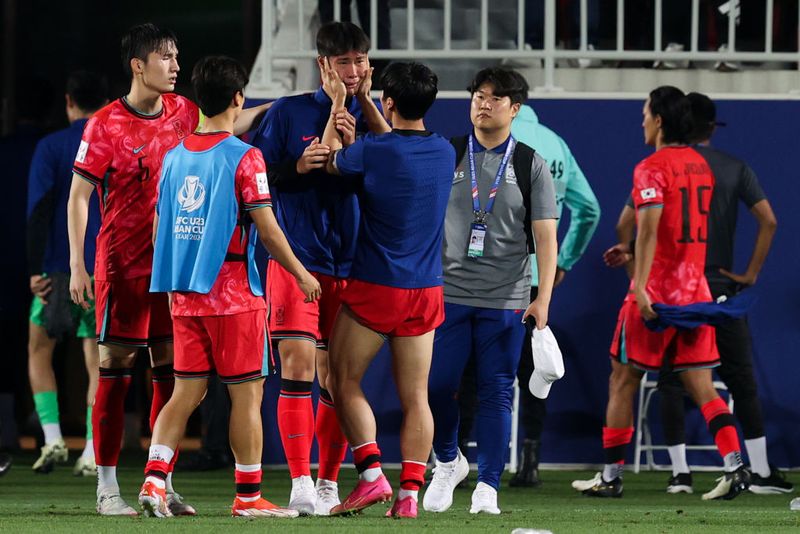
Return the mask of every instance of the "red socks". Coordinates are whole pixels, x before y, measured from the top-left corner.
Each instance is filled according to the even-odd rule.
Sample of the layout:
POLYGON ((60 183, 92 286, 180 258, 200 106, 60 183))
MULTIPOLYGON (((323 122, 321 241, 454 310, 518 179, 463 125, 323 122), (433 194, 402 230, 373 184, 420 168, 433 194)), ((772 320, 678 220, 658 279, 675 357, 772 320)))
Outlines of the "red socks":
POLYGON ((424 462, 408 461, 402 461, 401 466, 401 473, 400 477, 401 485, 401 489, 407 490, 418 491, 424 484, 424 478, 427 466, 424 462))
POLYGON ((360 474, 369 469, 381 467, 381 458, 380 451, 376 442, 368 442, 353 448, 354 463, 359 474, 360 474))
POLYGON ((131 369, 116 369, 100 368, 100 375, 92 415, 93 442, 97 466, 116 466, 119 458, 124 424, 124 402, 131 380, 131 369))
POLYGON ((310 454, 314 431, 314 417, 311 396, 311 382, 282 379, 279 399, 277 404, 278 426, 285 454, 290 471, 291 478, 296 478, 300 476, 310 476, 310 454))
POLYGON ((612 428, 603 426, 603 446, 606 458, 606 464, 624 464, 627 445, 631 442, 634 430, 634 427, 620 428, 612 428))
POLYGON ((172 394, 174 387, 174 373, 172 364, 157 366, 152 368, 152 378, 153 394, 149 422, 151 431, 153 430, 157 417, 161 410, 169 400, 172 394))
POLYGON ((727 405, 721 398, 718 397, 700 407, 721 456, 724 458, 731 452, 740 452, 741 448, 735 426, 735 421, 727 405))
POLYGON ((334 481, 338 479, 339 470, 346 453, 347 441, 340 427, 331 396, 327 390, 321 388, 316 415, 316 435, 319 451, 319 462, 318 479, 334 481))
POLYGON ((261 496, 261 487, 262 471, 259 463, 252 466, 248 465, 237 466, 235 473, 236 497, 241 500, 247 502, 252 502, 258 500, 261 496))

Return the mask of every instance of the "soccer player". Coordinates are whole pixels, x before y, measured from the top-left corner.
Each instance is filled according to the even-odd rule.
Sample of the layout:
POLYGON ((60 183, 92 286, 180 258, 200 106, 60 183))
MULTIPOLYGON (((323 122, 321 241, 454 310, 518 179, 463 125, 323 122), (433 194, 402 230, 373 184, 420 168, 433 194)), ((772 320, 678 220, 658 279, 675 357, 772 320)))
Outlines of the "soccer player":
POLYGON ((656 318, 652 303, 683 305, 712 300, 704 274, 709 210, 714 186, 714 177, 705 159, 692 148, 685 145, 692 124, 690 102, 679 89, 664 85, 652 91, 643 108, 643 127, 645 143, 656 148, 656 152, 638 164, 634 171, 632 195, 636 208, 637 228, 634 273, 629 292, 621 308, 611 349, 612 369, 603 438, 606 463, 603 471, 590 481, 575 481, 572 486, 590 497, 621 497, 623 493, 622 479, 626 447, 633 436, 633 399, 645 370, 659 371, 665 363, 679 373, 684 386, 701 409, 724 462, 725 475, 719 485, 703 497, 731 499, 748 488, 749 475, 742 462, 739 442, 731 413, 712 385, 711 368, 719 365, 714 328, 705 324, 693 330, 668 329, 662 332, 650 331, 643 321, 656 318))
MULTIPOLYGON (((454 162, 454 150, 444 138, 425 130, 424 117, 437 95, 437 77, 427 66, 414 63, 394 63, 385 68, 381 77, 383 117, 392 124, 392 130, 384 123, 382 134, 370 133, 342 150, 342 136, 337 130, 338 112, 344 110, 346 89, 334 68, 327 67, 324 75, 334 89, 333 108, 322 141, 332 149, 327 168, 329 173, 359 177, 363 185, 361 196, 361 226, 349 284, 342 294, 342 306, 334 324, 330 350, 331 375, 340 421, 351 446, 359 476, 358 485, 342 503, 331 510, 332 515, 352 513, 392 497, 392 489, 381 470, 380 452, 376 439, 376 420, 360 386, 362 378, 380 348, 388 338, 392 350, 393 372, 403 412, 400 440, 402 463, 400 492, 387 517, 416 517, 418 491, 422 487, 433 434, 433 422, 426 394, 435 328, 444 320, 441 253, 443 227, 454 162)), ((378 110, 372 103, 364 112, 377 120, 378 110)))
POLYGON ((526 329, 522 322, 532 315, 539 330, 547 326, 549 307, 556 270, 556 199, 551 175, 543 158, 511 135, 511 124, 527 96, 528 86, 522 75, 510 69, 495 67, 478 71, 469 88, 472 97, 470 111, 473 130, 466 140, 467 147, 457 163, 447 210, 443 248, 445 321, 436 334, 429 389, 435 425, 434 446, 436 461, 432 481, 422 500, 425 511, 444 512, 451 507, 454 487, 467 476, 469 465, 457 446, 459 416, 456 395, 467 360, 475 357, 479 403, 476 421, 478 449, 478 483, 472 495, 470 512, 498 514, 497 493, 510 437, 513 386, 526 329), (540 289, 535 300, 529 301, 531 278, 529 238, 535 237, 540 289), (478 246, 470 245, 473 236, 478 246))
POLYGON ((172 397, 157 418, 139 500, 146 514, 161 517, 173 515, 167 505, 166 483, 169 467, 190 415, 205 396, 210 375, 215 369, 231 396, 230 441, 236 463, 236 495, 232 508, 232 516, 297 517, 298 511, 280 508, 261 497, 262 422, 261 415, 263 380, 270 368, 271 358, 265 305, 254 257, 255 244, 249 232, 253 223, 270 255, 285 268, 308 303, 319 297, 320 285, 293 254, 272 212, 265 164, 259 150, 233 137, 234 122, 242 112, 247 75, 243 66, 233 59, 219 56, 201 59, 193 69, 192 84, 201 110, 207 118, 199 132, 190 136, 165 155, 154 226, 155 238, 151 291, 169 291, 175 336, 175 373, 177 381, 172 397))
MULTIPOLYGON (((72 471, 77 476, 96 476, 96 470, 92 436, 91 412, 98 379, 98 350, 95 335, 94 302, 86 310, 71 302, 69 291, 69 253, 67 233, 67 206, 73 163, 86 121, 107 102, 108 86, 106 80, 97 74, 78 70, 69 76, 66 87, 66 113, 71 126, 47 136, 38 143, 29 172, 27 246, 31 290, 34 296, 31 306, 29 332, 29 377, 36 410, 44 433, 45 443, 32 469, 39 473, 49 473, 57 462, 66 462, 68 453, 61 433, 56 381, 52 365, 53 352, 60 337, 73 334, 81 339, 88 379, 87 391, 86 444, 72 471)), ((100 216, 96 195, 91 202, 84 249, 90 270, 94 263, 94 243, 100 224, 100 216)))
MULTIPOLYGON (((305 514, 325 515, 339 502, 338 473, 347 445, 336 416, 334 401, 327 386, 328 366, 327 349, 331 328, 340 304, 340 295, 346 286, 354 253, 359 220, 356 186, 353 180, 333 179, 324 169, 330 150, 320 139, 332 109, 331 95, 321 86, 316 92, 282 98, 276 101, 264 119, 253 140, 266 160, 277 218, 293 249, 305 267, 317 277, 323 288, 322 299, 313 303, 305 303, 303 296, 291 282, 291 276, 276 262, 270 261, 267 271, 267 291, 270 301, 270 334, 278 343, 281 371, 281 389, 278 405, 278 426, 292 481, 289 507, 305 514), (315 488, 310 469, 310 455, 314 434, 319 448, 319 469, 315 488), (320 385, 320 395, 315 418, 311 395, 315 371, 320 385)), ((361 116, 362 103, 370 101, 368 87, 361 83, 371 75, 367 54, 371 44, 360 27, 348 22, 333 22, 321 26, 316 38, 319 68, 327 59, 346 85, 346 111, 339 122, 347 145, 354 141, 356 131, 367 131, 361 116)))
MULTIPOLYGON (((123 427, 123 403, 131 378, 131 370, 138 347, 149 347, 153 369, 153 398, 150 416, 151 426, 171 394, 174 383, 172 364, 172 327, 166 295, 149 293, 152 258, 152 226, 158 180, 164 154, 197 128, 200 113, 194 102, 173 93, 179 70, 177 40, 172 32, 148 23, 131 28, 122 38, 122 63, 132 82, 129 93, 100 110, 87 124, 76 156, 68 209, 71 278, 70 291, 73 301, 87 308, 96 291, 95 313, 100 354, 100 375, 92 417, 95 453, 98 467, 97 510, 102 515, 135 515, 136 511, 121 498, 116 473, 123 427), (96 186, 101 202, 102 224, 98 235, 94 291, 84 261, 84 243, 89 197, 96 186)), ((195 514, 173 489, 170 476, 167 481, 167 500, 173 514, 195 514)), ((266 109, 262 106, 242 112, 237 123, 237 134, 245 133, 266 109)))
MULTIPOLYGON (((716 180, 709 213, 705 274, 713 299, 732 296, 755 283, 768 254, 777 223, 770 204, 755 174, 747 164, 711 146, 710 140, 717 126, 716 108, 712 100, 703 94, 691 93, 687 96, 691 104, 694 127, 690 139, 696 151, 705 158, 716 180), (739 201, 746 205, 758 224, 758 231, 749 263, 744 274, 733 273, 733 252, 739 201)), ((762 411, 754 375, 752 341, 746 317, 715 326, 720 362, 717 372, 735 400, 735 414, 741 424, 752 473, 750 491, 754 493, 789 493, 794 488, 768 460, 762 411)), ((692 478, 686 458, 683 399, 684 392, 678 373, 666 372, 659 376, 662 420, 673 472, 667 488, 668 493, 692 492, 692 478)), ((632 215, 632 198, 621 216, 621 232, 632 236, 634 221, 632 215)))

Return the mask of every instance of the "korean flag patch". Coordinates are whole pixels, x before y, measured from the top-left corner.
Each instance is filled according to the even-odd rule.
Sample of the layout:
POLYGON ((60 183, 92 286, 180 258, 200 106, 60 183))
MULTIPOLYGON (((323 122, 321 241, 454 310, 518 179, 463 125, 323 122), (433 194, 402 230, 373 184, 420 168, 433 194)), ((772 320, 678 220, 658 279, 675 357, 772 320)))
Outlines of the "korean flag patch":
POLYGON ((640 191, 640 193, 642 200, 648 200, 656 198, 656 189, 654 188, 648 188, 640 191))

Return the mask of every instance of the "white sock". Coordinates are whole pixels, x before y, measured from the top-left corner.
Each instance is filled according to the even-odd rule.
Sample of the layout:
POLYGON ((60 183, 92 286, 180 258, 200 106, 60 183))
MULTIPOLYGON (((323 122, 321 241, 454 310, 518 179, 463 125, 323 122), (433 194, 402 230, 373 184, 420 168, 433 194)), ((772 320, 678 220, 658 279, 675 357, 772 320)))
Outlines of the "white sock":
POLYGON ((679 444, 667 447, 670 458, 672 467, 672 472, 673 476, 683 473, 690 473, 690 470, 688 466, 686 455, 686 447, 685 443, 679 444))
POLYGON ((726 473, 730 473, 736 470, 743 465, 741 454, 738 450, 733 452, 729 453, 724 457, 724 470, 726 473))
POLYGON ((745 444, 750 461, 752 471, 765 479, 771 475, 771 469, 768 461, 766 440, 765 435, 757 438, 745 440, 745 444))
POLYGON ((98 485, 97 492, 98 496, 102 493, 120 494, 120 492, 116 474, 116 466, 101 466, 97 465, 98 479, 98 485))
POLYGON ((235 463, 235 470, 243 472, 256 472, 262 469, 262 464, 241 464, 235 463))
POLYGON ((169 447, 165 445, 157 444, 152 444, 149 449, 149 453, 148 460, 157 460, 162 461, 168 464, 171 462, 174 456, 174 450, 169 447))
POLYGON ((375 467, 373 468, 369 468, 364 471, 360 474, 360 478, 368 482, 373 482, 379 478, 382 474, 382 469, 379 467, 375 467))
POLYGON ((610 482, 623 475, 624 468, 624 464, 612 463, 614 464, 605 464, 602 475, 602 479, 606 482, 610 482))
POLYGON ((44 433, 45 444, 49 445, 59 440, 63 439, 59 423, 49 423, 41 425, 44 433))
POLYGON ((175 493, 174 486, 173 488, 172 481, 172 477, 173 473, 169 472, 165 480, 165 489, 167 493, 175 493))
POLYGON ((398 500, 411 496, 416 503, 418 500, 418 490, 409 490, 403 489, 401 488, 398 493, 398 500))
POLYGON ((161 489, 165 489, 165 480, 155 476, 147 476, 145 480, 145 482, 150 482, 154 484, 159 488, 161 489))
POLYGON ((93 447, 93 439, 87 440, 81 456, 84 459, 94 458, 95 455, 93 447))

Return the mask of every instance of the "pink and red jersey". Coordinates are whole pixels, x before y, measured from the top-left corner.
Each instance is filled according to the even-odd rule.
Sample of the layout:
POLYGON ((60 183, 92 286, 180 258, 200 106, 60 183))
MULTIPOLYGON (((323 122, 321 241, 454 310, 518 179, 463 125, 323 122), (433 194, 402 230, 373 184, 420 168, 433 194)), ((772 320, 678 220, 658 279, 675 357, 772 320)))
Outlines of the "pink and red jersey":
POLYGON ((74 164, 74 172, 95 185, 98 191, 102 221, 97 240, 95 279, 109 281, 135 278, 151 274, 153 249, 152 236, 158 182, 164 155, 197 128, 199 121, 199 109, 193 102, 174 93, 162 95, 163 108, 155 115, 142 115, 121 99, 117 99, 96 113, 86 125, 74 164))
MULTIPOLYGON (((173 292, 171 312, 173 316, 213 316, 237 314, 266 308, 265 298, 254 295, 250 288, 247 272, 247 264, 243 259, 224 262, 213 286, 207 294, 192 292, 173 292)), ((240 162, 235 175, 235 188, 239 210, 239 224, 233 234, 227 252, 229 257, 246 255, 249 237, 248 211, 271 206, 271 199, 266 179, 266 165, 259 149, 252 148, 245 155, 240 162)), ((184 141, 184 147, 191 151, 207 151, 231 134, 223 132, 209 134, 194 134, 184 141)))
POLYGON ((678 305, 712 300, 704 274, 708 229, 708 213, 714 185, 714 177, 704 158, 691 147, 664 147, 638 164, 634 172, 632 196, 637 212, 648 207, 663 207, 658 229, 656 251, 647 286, 648 292, 653 302, 678 305))

